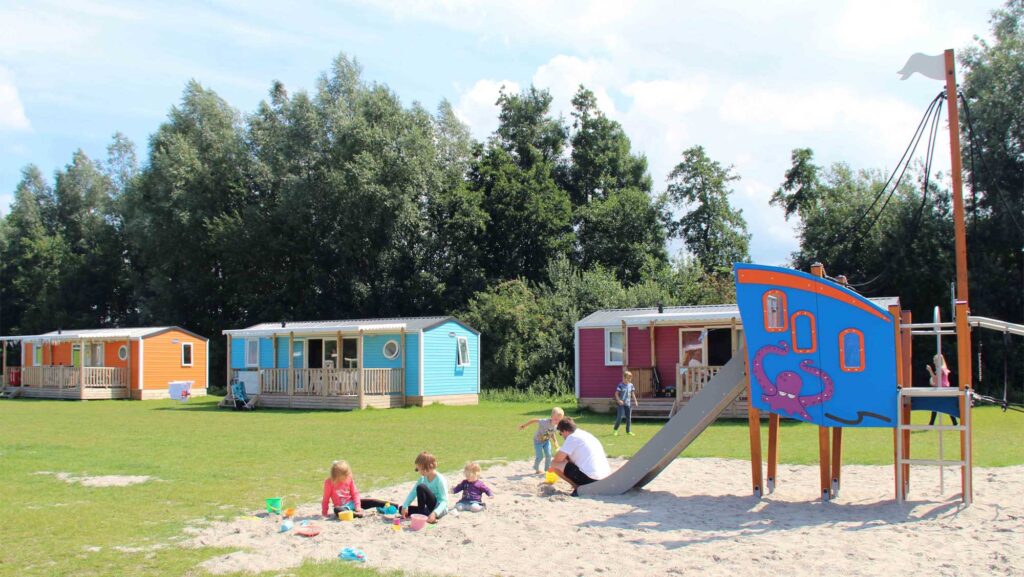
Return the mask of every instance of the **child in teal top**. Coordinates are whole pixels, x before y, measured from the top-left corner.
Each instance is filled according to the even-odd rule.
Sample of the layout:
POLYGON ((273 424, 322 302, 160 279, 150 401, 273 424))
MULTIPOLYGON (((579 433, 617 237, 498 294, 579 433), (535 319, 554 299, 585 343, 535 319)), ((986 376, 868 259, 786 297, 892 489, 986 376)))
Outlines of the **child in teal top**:
POLYGON ((437 465, 436 459, 431 453, 423 452, 415 460, 416 470, 421 476, 408 495, 401 508, 402 517, 407 517, 411 514, 421 514, 427 516, 427 522, 434 523, 448 512, 449 487, 445 477, 436 471, 437 465), (412 506, 414 499, 417 504, 412 506))

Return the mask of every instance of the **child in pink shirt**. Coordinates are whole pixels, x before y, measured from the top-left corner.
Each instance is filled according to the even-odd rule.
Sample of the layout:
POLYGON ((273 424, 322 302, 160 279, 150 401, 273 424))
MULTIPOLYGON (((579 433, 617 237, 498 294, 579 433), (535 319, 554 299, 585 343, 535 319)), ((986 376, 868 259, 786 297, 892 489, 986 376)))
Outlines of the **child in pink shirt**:
POLYGON ((333 461, 330 473, 330 477, 325 480, 324 485, 322 503, 322 515, 331 518, 336 517, 338 513, 344 510, 352 510, 357 518, 364 515, 363 505, 372 508, 383 507, 389 503, 383 501, 361 497, 355 485, 351 469, 346 460, 333 461), (328 515, 328 504, 333 503, 333 515, 328 515))
POLYGON ((333 511, 335 515, 343 510, 351 510, 361 516, 363 512, 360 496, 354 482, 350 466, 345 460, 333 461, 330 473, 330 477, 326 479, 324 483, 322 503, 322 516, 328 516, 328 504, 333 502, 333 511))

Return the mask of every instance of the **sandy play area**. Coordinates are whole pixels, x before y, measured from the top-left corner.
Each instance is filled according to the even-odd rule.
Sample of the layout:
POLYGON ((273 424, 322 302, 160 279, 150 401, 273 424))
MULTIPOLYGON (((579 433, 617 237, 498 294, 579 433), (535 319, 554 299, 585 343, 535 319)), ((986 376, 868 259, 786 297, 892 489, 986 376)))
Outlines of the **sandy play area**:
MULTIPOLYGON (((278 532, 280 517, 246 517, 191 529, 188 545, 232 548, 238 551, 206 561, 201 567, 212 572, 285 570, 309 559, 334 560, 344 547, 359 547, 365 552, 368 566, 421 574, 473 576, 591 576, 704 575, 736 577, 742 575, 928 575, 1024 575, 1024 466, 975 470, 975 504, 966 508, 960 506, 958 473, 947 470, 945 497, 939 494, 938 469, 914 469, 911 502, 898 506, 893 500, 893 472, 890 466, 846 466, 843 471, 844 484, 838 499, 828 505, 815 501, 818 468, 805 466, 780 466, 777 492, 758 502, 749 496, 749 462, 717 459, 684 459, 676 461, 643 491, 598 500, 568 497, 565 485, 546 486, 525 461, 486 469, 483 478, 496 493, 486 513, 461 513, 418 532, 395 532, 377 516, 352 522, 322 521, 317 502, 298 509, 298 520, 309 519, 323 531, 314 539, 278 532)), ((366 496, 398 499, 407 493, 410 484, 373 491, 366 496)), ((447 475, 453 485, 462 477, 447 475)))

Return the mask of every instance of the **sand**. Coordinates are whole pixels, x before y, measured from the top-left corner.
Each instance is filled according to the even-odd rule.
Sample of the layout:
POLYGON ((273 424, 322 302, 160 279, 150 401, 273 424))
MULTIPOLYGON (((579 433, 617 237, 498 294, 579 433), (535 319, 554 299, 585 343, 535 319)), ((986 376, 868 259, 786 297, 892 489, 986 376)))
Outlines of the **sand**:
MULTIPOLYGON (((419 532, 395 532, 377 516, 351 522, 322 521, 319 502, 298 507, 298 520, 308 520, 323 531, 315 538, 303 538, 292 532, 277 533, 281 518, 248 516, 189 529, 188 547, 225 547, 236 551, 207 560, 200 567, 211 572, 287 570, 309 559, 343 563, 335 558, 343 547, 360 547, 366 554, 367 566, 419 574, 477 576, 707 575, 736 577, 750 575, 928 575, 1024 575, 1024 466, 975 470, 975 502, 968 508, 959 503, 959 474, 947 469, 945 495, 940 494, 937 468, 914 469, 909 503, 894 503, 892 466, 846 466, 840 496, 829 504, 816 501, 818 468, 807 466, 780 466, 777 491, 758 501, 749 495, 750 462, 718 459, 682 459, 677 460, 644 490, 617 497, 594 499, 569 497, 565 483, 547 487, 525 461, 501 465, 484 471, 484 479, 496 493, 486 512, 452 515, 419 532)), ((408 492, 409 484, 367 492, 378 498, 399 498, 408 492)))
POLYGON ((77 476, 63 472, 55 472, 41 471, 36 473, 42 475, 54 475, 57 479, 70 484, 80 484, 87 487, 121 487, 144 483, 155 479, 154 477, 146 476, 109 475, 105 476, 77 476))

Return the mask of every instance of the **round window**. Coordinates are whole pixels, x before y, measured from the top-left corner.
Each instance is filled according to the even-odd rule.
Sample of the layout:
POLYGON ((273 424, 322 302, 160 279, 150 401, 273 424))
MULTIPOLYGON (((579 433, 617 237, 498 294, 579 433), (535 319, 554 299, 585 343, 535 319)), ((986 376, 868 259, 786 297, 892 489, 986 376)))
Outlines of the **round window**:
POLYGON ((389 340, 384 344, 383 351, 383 355, 388 359, 394 359, 398 357, 400 350, 398 342, 394 340, 389 340))
POLYGON ((128 359, 128 349, 127 345, 121 345, 118 350, 118 358, 123 361, 128 359))

